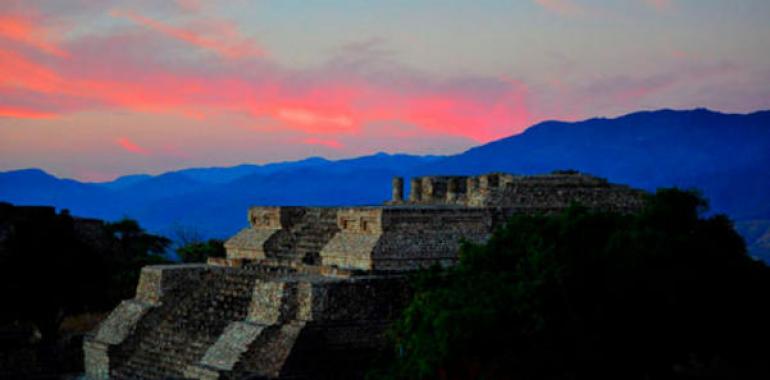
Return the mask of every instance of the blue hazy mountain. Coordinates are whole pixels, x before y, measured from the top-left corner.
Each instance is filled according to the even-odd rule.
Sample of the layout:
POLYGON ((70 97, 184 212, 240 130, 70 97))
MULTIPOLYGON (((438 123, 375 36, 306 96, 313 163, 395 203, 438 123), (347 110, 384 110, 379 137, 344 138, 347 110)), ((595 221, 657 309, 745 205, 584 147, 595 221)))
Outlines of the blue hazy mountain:
POLYGON ((125 216, 138 219, 142 225, 154 232, 173 235, 175 229, 194 229, 203 235, 223 237, 231 234, 245 224, 245 209, 251 205, 309 204, 316 205, 355 204, 378 204, 390 197, 390 178, 396 175, 408 176, 417 167, 438 161, 444 157, 378 153, 374 155, 335 161, 315 157, 297 161, 258 165, 247 164, 223 168, 198 168, 169 172, 154 176, 143 174, 120 177, 114 181, 102 183, 85 183, 67 179, 59 179, 36 168, 0 173, 0 200, 22 205, 45 204, 69 209, 73 214, 108 219, 117 219, 125 216))
POLYGON ((144 181, 153 177, 148 174, 136 174, 134 175, 128 175, 120 177, 114 181, 108 182, 102 184, 105 188, 113 190, 120 190, 130 186, 144 181))
POLYGON ((549 121, 533 126, 521 134, 493 142, 450 157, 426 168, 425 172, 437 172, 451 174, 469 174, 484 171, 503 171, 526 174, 539 173, 570 168, 607 178, 614 182, 628 184, 650 190, 663 186, 675 186, 700 189, 710 198, 716 211, 731 213, 733 217, 744 218, 768 215, 770 211, 767 193, 770 187, 770 111, 742 115, 724 114, 702 109, 690 111, 678 111, 666 110, 635 113, 613 119, 594 119, 572 123, 549 121))
POLYGON ((531 174, 563 169, 574 169, 649 190, 666 186, 700 189, 711 201, 713 211, 727 213, 734 219, 756 254, 770 256, 770 110, 748 114, 726 114, 699 109, 688 111, 665 110, 634 113, 614 119, 599 118, 576 122, 549 121, 535 125, 520 134, 489 143, 452 156, 424 156, 379 154, 351 159, 333 161, 315 157, 299 161, 259 165, 246 164, 227 168, 193 168, 156 175, 131 175, 106 183, 87 183, 57 178, 37 169, 0 173, 0 200, 18 204, 48 204, 70 209, 73 214, 111 219, 127 216, 135 218, 152 231, 172 235, 175 229, 193 229, 206 236, 227 237, 245 224, 245 210, 250 205, 292 205, 379 204, 389 198, 391 177, 433 174, 475 174, 496 171, 531 174))
POLYGON ((98 186, 69 179, 60 179, 38 169, 25 169, 0 173, 0 199, 21 205, 49 205, 76 210, 79 215, 110 218, 113 214, 103 212, 104 205, 103 201, 111 197, 111 192, 98 186))

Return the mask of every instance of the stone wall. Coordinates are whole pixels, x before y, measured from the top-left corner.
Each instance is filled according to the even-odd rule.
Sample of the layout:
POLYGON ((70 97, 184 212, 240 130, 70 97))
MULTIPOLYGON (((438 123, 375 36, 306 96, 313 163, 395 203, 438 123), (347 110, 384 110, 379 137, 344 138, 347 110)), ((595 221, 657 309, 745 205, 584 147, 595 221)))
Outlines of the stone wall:
POLYGON ((609 184, 606 180, 573 172, 556 172, 548 175, 519 176, 503 173, 493 173, 474 177, 440 176, 412 178, 412 193, 408 201, 403 199, 403 179, 395 178, 393 182, 393 200, 381 207, 308 208, 300 207, 254 207, 249 212, 250 228, 245 229, 226 243, 229 259, 261 260, 266 263, 275 262, 279 265, 293 265, 298 262, 350 270, 377 271, 401 271, 418 269, 435 264, 448 265, 456 261, 460 241, 482 242, 511 215, 517 213, 546 213, 557 212, 577 203, 596 209, 628 212, 642 207, 643 192, 623 186, 609 184))
MULTIPOLYGON (((397 317, 411 295, 403 277, 368 277, 341 279, 297 274, 292 276, 272 280, 256 285, 249 320, 232 325, 232 329, 242 332, 222 337, 218 347, 229 347, 223 356, 222 351, 210 356, 221 358, 225 366, 216 366, 220 378, 241 378, 249 376, 300 378, 361 378, 378 354, 387 349, 382 335, 390 322, 397 317)), ((201 368, 213 369, 202 361, 192 373, 198 373, 201 368)))
POLYGON ((387 207, 383 208, 343 208, 338 210, 338 222, 341 229, 320 252, 322 265, 352 269, 382 271, 393 271, 412 270, 436 264, 450 264, 455 261, 461 240, 480 242, 488 238, 495 225, 494 210, 481 208, 431 207, 387 207))
POLYGON ((371 253, 375 248, 383 233, 383 208, 342 208, 337 211, 337 224, 340 231, 336 234, 332 238, 320 252, 321 264, 325 266, 334 266, 342 268, 351 268, 368 270, 372 269, 371 253))
MULTIPOLYGON (((474 207, 536 208, 547 209, 563 208, 574 202, 581 203, 590 207, 617 210, 636 210, 641 204, 642 192, 625 186, 610 184, 604 179, 571 171, 560 171, 544 175, 520 176, 504 173, 493 173, 477 176, 439 176, 417 177, 411 179, 412 189, 408 200, 394 198, 387 204, 396 205, 456 205, 474 207)), ((394 186, 404 181, 394 181, 394 186)), ((394 188, 394 194, 399 192, 394 188)))
POLYGON ((224 243, 228 253, 228 258, 256 260, 261 259, 280 259, 288 261, 295 261, 313 264, 319 261, 319 252, 338 230, 337 215, 336 209, 316 207, 252 207, 248 213, 249 226, 224 243))

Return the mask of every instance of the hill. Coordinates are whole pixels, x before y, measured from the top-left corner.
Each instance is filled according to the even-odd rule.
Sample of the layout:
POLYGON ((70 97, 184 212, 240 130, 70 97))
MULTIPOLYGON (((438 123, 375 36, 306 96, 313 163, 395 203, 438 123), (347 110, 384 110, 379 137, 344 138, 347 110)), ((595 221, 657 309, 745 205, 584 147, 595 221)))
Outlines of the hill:
POLYGON ((205 236, 226 237, 243 225, 245 210, 249 205, 305 204, 312 205, 355 204, 377 204, 389 198, 390 178, 395 175, 476 174, 493 171, 531 174, 563 169, 574 169, 649 190, 670 186, 700 189, 711 202, 712 211, 726 213, 734 219, 756 254, 767 254, 767 228, 770 218, 770 110, 748 114, 726 114, 703 109, 685 111, 665 110, 639 112, 612 119, 598 118, 577 122, 548 121, 532 126, 523 133, 486 144, 456 155, 447 157, 379 154, 351 159, 334 161, 318 158, 264 165, 243 165, 226 168, 194 168, 152 176, 143 175, 123 177, 108 183, 86 183, 56 178, 36 169, 0 173, 0 199, 19 204, 50 204, 70 209, 76 214, 111 219, 127 216, 137 219, 151 231, 172 235, 174 230, 194 228, 205 236))

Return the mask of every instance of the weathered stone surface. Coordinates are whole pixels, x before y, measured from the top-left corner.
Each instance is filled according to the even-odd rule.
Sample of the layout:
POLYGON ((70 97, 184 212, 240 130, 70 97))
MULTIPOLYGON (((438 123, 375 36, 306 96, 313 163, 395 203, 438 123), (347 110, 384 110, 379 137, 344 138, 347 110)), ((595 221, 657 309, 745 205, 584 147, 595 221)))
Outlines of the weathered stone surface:
MULTIPOLYGON (((504 173, 492 173, 475 177, 465 176, 434 176, 413 178, 409 200, 400 204, 459 205, 473 207, 497 207, 523 209, 540 209, 547 211, 566 207, 574 201, 589 207, 611 210, 630 211, 641 206, 643 192, 625 186, 610 184, 604 179, 569 171, 561 171, 545 175, 521 176, 504 173)), ((391 204, 399 204, 392 201, 391 204)))
POLYGON ((296 315, 298 290, 296 282, 291 281, 271 280, 257 282, 254 287, 251 304, 249 308, 248 320, 258 324, 270 325, 287 321, 296 315))
POLYGON ((290 322, 282 324, 270 326, 264 329, 255 341, 251 345, 250 349, 244 354, 231 373, 225 375, 225 377, 234 379, 251 377, 262 378, 280 378, 289 357, 295 349, 295 343, 305 327, 305 322, 290 322))
POLYGON ((139 283, 137 287, 136 299, 154 305, 158 304, 162 299, 166 293, 179 286, 194 283, 200 280, 203 273, 207 270, 207 266, 202 264, 187 264, 183 265, 160 265, 144 267, 141 274, 139 283))
POLYGON ((327 279, 301 282, 300 286, 306 287, 299 292, 302 296, 297 298, 301 303, 298 310, 298 318, 306 321, 325 322, 370 321, 391 320, 397 317, 410 293, 404 276, 364 276, 345 279, 331 280, 327 279))
POLYGON ((187 378, 212 379, 267 378, 362 378, 373 359, 388 347, 384 335, 391 321, 397 318, 411 297, 405 272, 435 264, 453 265, 462 240, 482 242, 514 213, 554 213, 578 202, 591 208, 632 212, 642 207, 643 192, 573 172, 559 172, 541 176, 517 176, 501 173, 472 177, 453 176, 412 178, 409 199, 404 201, 403 179, 395 178, 391 201, 380 207, 252 207, 248 212, 249 226, 226 242, 227 258, 211 259, 208 265, 154 266, 143 268, 135 299, 123 302, 84 344, 86 371, 92 378, 187 378))
POLYGON ((140 301, 128 300, 122 302, 99 326, 93 337, 89 337, 84 343, 84 354, 85 366, 88 376, 95 379, 109 378, 109 350, 111 346, 122 344, 132 331, 153 305, 140 301))
POLYGON ((396 203, 401 202, 405 199, 403 198, 404 190, 404 182, 402 177, 394 177, 392 181, 392 194, 391 201, 396 203))
POLYGON ((226 371, 232 370, 235 365, 265 327, 265 325, 260 325, 244 322, 232 322, 214 344, 206 352, 200 363, 202 365, 226 371))
POLYGON ((243 229, 237 234, 225 242, 225 247, 228 252, 228 257, 234 259, 260 259, 265 258, 265 250, 264 245, 272 236, 281 229, 259 229, 251 227, 243 229))
POLYGON ((108 344, 92 340, 86 339, 83 344, 84 358, 84 365, 86 372, 86 376, 90 379, 109 379, 110 375, 110 371, 109 348, 108 344))
POLYGON ((104 343, 112 345, 119 344, 125 340, 133 328, 151 307, 150 305, 132 300, 124 301, 114 310, 110 314, 100 325, 96 335, 95 339, 104 343))

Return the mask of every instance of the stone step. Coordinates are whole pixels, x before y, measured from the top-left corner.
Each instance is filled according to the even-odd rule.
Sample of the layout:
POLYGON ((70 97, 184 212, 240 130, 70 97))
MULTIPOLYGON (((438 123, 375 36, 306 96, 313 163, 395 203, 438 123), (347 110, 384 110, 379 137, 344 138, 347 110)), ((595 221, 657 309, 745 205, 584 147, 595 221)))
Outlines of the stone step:
POLYGON ((145 327, 133 351, 121 366, 113 370, 113 378, 181 378, 186 367, 197 363, 231 321, 242 320, 246 317, 251 300, 251 292, 259 272, 271 272, 265 268, 253 268, 248 270, 234 270, 211 274, 204 284, 188 294, 184 294, 176 303, 161 306, 155 318, 154 325, 145 327))

